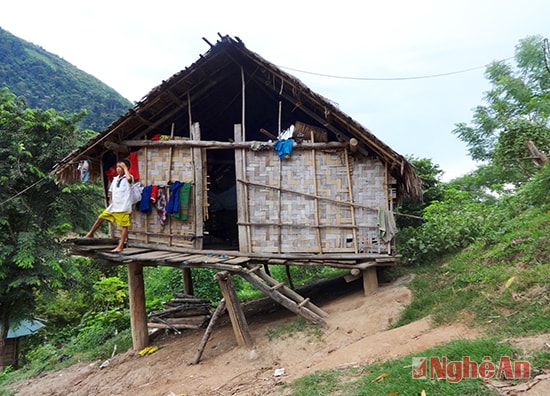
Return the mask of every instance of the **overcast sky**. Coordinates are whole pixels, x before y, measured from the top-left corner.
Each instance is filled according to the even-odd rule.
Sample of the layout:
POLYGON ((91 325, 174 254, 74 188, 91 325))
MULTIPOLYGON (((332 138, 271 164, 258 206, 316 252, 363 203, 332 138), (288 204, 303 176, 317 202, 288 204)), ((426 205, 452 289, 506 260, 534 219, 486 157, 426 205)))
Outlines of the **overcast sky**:
POLYGON ((550 36, 550 0, 415 0, 373 1, 369 0, 311 1, 306 0, 252 1, 116 0, 72 1, 50 0, 17 0, 3 3, 0 9, 0 27, 57 55, 104 82, 132 101, 138 101, 157 85, 196 61, 209 47, 203 38, 215 45, 219 34, 239 37, 249 49, 298 78, 316 92, 336 103, 340 109, 363 125, 400 154, 432 159, 445 173, 444 180, 459 176, 476 167, 468 157, 465 146, 452 132, 458 122, 470 123, 473 108, 483 103, 483 93, 490 88, 484 76, 485 65, 497 60, 506 60, 512 65, 515 48, 520 40, 533 35, 550 36), (429 78, 415 78, 449 73, 453 74, 429 78))

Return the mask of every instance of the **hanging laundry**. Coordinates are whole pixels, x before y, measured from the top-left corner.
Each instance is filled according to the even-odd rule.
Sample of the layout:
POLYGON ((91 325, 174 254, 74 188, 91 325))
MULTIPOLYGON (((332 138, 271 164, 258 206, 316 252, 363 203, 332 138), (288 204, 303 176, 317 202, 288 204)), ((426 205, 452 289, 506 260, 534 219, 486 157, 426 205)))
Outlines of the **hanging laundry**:
POLYGON ((397 231, 395 220, 392 211, 386 211, 383 209, 379 209, 378 214, 377 224, 379 228, 379 236, 383 241, 387 243, 391 241, 395 235, 397 231))
MULTIPOLYGON (((152 211, 151 201, 152 189, 153 191, 153 186, 145 186, 142 191, 142 199, 140 205, 139 210, 144 213, 151 213, 152 211)), ((158 191, 158 186, 157 189, 158 191)))
POLYGON ((152 188, 150 200, 151 200, 152 204, 155 204, 157 200, 158 195, 159 187, 158 185, 153 185, 152 188))
POLYGON ((159 187, 156 205, 157 212, 161 226, 164 227, 166 219, 166 211, 167 199, 165 187, 159 187))
POLYGON ((140 176, 139 171, 138 152, 134 151, 135 152, 131 152, 128 156, 129 161, 130 159, 130 170, 129 168, 130 174, 134 177, 134 181, 138 181, 140 176))
POLYGON ((174 181, 171 186, 170 193, 170 197, 166 208, 166 212, 169 214, 178 213, 179 209, 179 191, 183 183, 179 181, 174 181))
MULTIPOLYGON (((140 176, 139 170, 138 153, 136 150, 128 155, 128 160, 130 161, 130 165, 129 172, 134 177, 134 181, 138 181, 140 176)), ((111 155, 108 159, 109 164, 107 166, 111 165, 105 172, 106 177, 111 180, 118 175, 116 168, 116 164, 118 161, 115 157, 111 155)))
POLYGON ((89 178, 89 161, 85 159, 81 161, 80 161, 77 169, 80 171, 81 177, 81 181, 84 183, 88 182, 89 178))
POLYGON ((285 158, 290 158, 292 151, 294 139, 288 139, 286 140, 279 140, 274 143, 274 148, 277 152, 280 158, 287 159, 285 158))
POLYGON ((179 210, 173 213, 173 216, 181 220, 187 220, 188 218, 189 212, 190 194, 192 183, 188 182, 183 184, 179 190, 179 210))

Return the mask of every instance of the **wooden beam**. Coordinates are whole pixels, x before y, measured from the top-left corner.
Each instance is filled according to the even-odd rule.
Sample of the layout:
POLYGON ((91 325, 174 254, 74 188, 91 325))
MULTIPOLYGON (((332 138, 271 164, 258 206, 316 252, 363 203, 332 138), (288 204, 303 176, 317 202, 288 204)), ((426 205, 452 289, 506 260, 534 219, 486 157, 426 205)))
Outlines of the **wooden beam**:
MULTIPOLYGON (((225 254, 234 257, 245 257, 249 259, 267 260, 272 259, 305 260, 317 260, 321 261, 334 260, 368 260, 385 259, 394 260, 400 256, 394 256, 390 257, 386 254, 368 253, 346 253, 342 252, 334 253, 325 253, 321 255, 317 254, 303 253, 262 253, 244 252, 233 250, 216 250, 216 254, 225 254)), ((174 246, 170 247, 157 244, 148 244, 136 241, 130 241, 127 246, 134 247, 150 248, 158 250, 167 250, 173 252, 188 254, 200 254, 204 255, 206 251, 198 249, 174 246)), ((116 257, 121 255, 112 255, 116 257)), ((232 268, 227 270, 233 271, 232 268)), ((236 265, 236 262, 231 263, 236 265)))
POLYGON ((355 138, 351 138, 349 141, 349 146, 350 150, 352 153, 356 153, 358 150, 359 143, 357 139, 355 138))
MULTIPOLYGON (((245 140, 231 142, 219 141, 197 140, 196 139, 186 140, 181 140, 127 140, 123 141, 123 144, 129 147, 154 147, 158 146, 191 147, 201 147, 211 149, 234 149, 239 148, 252 149, 252 147, 257 145, 258 141, 243 141, 245 140)), ((305 141, 301 143, 293 143, 293 150, 309 150, 313 149, 322 150, 329 150, 348 147, 348 144, 343 142, 334 142, 336 141, 314 143, 305 141)), ((259 141, 269 146, 272 146, 272 143, 259 141)))
POLYGON ((109 150, 121 153, 128 154, 130 151, 130 147, 124 144, 120 144, 110 141, 106 141, 103 146, 109 150))
MULTIPOLYGON (((241 272, 238 274, 258 289, 263 292, 285 308, 301 316, 312 323, 326 327, 327 324, 323 317, 314 312, 310 307, 298 307, 298 302, 281 292, 277 292, 270 289, 270 287, 257 278, 246 272, 241 272)), ((300 295, 301 299, 300 302, 304 300, 300 295)), ((286 288, 284 292, 287 292, 286 288)))

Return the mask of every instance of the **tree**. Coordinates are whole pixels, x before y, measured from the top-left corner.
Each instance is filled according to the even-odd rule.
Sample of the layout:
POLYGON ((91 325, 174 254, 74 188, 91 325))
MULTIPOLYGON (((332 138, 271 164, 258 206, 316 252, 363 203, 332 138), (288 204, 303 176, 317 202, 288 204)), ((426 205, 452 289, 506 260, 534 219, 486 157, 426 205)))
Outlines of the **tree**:
POLYGON ((542 36, 531 36, 520 41, 516 47, 515 58, 518 67, 514 68, 502 61, 492 63, 486 70, 485 75, 492 85, 492 89, 485 94, 486 105, 480 105, 475 109, 471 126, 464 123, 457 124, 453 132, 467 144, 470 156, 476 161, 485 161, 499 171, 502 182, 517 185, 524 183, 538 169, 530 159, 530 153, 526 145, 526 141, 532 141, 539 150, 547 152, 550 147, 550 131, 549 127, 550 105, 550 73, 546 63, 542 36))
MULTIPOLYGON (((397 208, 397 212, 422 218, 424 209, 428 206, 435 200, 440 200, 443 196, 443 186, 440 179, 443 173, 439 166, 433 163, 431 159, 420 158, 410 157, 408 159, 413 165, 422 182, 423 197, 422 201, 412 201, 406 200, 397 208)), ((417 226, 421 224, 418 219, 406 216, 398 216, 396 220, 400 229, 410 226, 417 226)))
POLYGON ((57 239, 87 219, 80 219, 78 213, 86 202, 91 202, 95 189, 91 187, 61 190, 48 174, 55 162, 64 157, 84 139, 85 132, 79 131, 75 125, 81 115, 77 114, 67 120, 53 110, 27 109, 24 99, 16 97, 5 88, 0 90, 0 318, 2 326, 0 337, 0 353, 2 355, 10 320, 16 321, 32 313, 38 294, 59 288, 74 270, 70 257, 65 255, 57 239), (67 219, 72 219, 76 222, 72 225, 67 219))

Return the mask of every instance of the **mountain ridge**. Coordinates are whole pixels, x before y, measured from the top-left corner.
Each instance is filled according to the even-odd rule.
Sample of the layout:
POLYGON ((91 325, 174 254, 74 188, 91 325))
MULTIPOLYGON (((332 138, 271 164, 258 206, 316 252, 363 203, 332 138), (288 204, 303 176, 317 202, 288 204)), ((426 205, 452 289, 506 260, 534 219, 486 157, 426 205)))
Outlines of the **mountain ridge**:
POLYGON ((73 65, 59 56, 49 52, 40 46, 21 39, 0 27, 0 88, 7 87, 11 93, 25 98, 27 105, 32 108, 49 109, 54 109, 59 112, 78 113, 84 109, 88 113, 79 124, 81 128, 101 131, 129 109, 134 104, 113 89, 95 77, 73 65))

